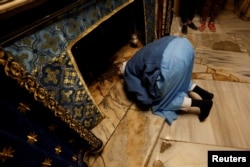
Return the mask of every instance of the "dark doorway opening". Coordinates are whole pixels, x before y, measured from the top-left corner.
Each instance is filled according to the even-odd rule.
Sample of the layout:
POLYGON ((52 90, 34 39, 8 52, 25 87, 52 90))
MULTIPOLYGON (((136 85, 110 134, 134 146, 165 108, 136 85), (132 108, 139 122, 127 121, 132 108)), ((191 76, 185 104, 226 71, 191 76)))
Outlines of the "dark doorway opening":
POLYGON ((140 41, 145 42, 145 30, 144 19, 143 6, 142 1, 136 1, 129 5, 98 26, 97 28, 85 36, 75 44, 72 48, 72 53, 75 59, 79 69, 83 77, 86 84, 89 85, 94 82, 100 75, 108 71, 112 65, 114 58, 114 54, 123 46, 128 43, 130 39, 132 34, 136 33, 139 37, 140 41))

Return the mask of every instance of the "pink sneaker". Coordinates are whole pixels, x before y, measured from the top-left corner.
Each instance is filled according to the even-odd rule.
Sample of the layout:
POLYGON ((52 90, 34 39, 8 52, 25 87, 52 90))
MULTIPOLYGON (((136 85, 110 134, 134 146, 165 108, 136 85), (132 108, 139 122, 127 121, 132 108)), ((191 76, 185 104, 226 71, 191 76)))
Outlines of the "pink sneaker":
POLYGON ((210 31, 215 32, 216 32, 216 28, 214 22, 210 22, 208 25, 208 26, 210 30, 210 31))

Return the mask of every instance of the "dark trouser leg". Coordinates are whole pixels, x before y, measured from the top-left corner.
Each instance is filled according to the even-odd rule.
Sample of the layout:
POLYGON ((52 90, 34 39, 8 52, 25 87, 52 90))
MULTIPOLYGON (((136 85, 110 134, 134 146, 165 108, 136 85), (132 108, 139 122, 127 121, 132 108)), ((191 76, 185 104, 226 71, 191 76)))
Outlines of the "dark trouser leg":
POLYGON ((221 10, 224 0, 214 0, 213 5, 210 11, 210 22, 214 22, 218 15, 221 10))
POLYGON ((192 21, 194 17, 196 10, 196 8, 197 0, 181 0, 180 3, 180 14, 182 23, 186 23, 188 20, 192 21))
POLYGON ((205 0, 204 7, 203 5, 202 13, 201 17, 202 21, 206 21, 208 16, 209 16, 211 7, 212 6, 213 0, 205 0))

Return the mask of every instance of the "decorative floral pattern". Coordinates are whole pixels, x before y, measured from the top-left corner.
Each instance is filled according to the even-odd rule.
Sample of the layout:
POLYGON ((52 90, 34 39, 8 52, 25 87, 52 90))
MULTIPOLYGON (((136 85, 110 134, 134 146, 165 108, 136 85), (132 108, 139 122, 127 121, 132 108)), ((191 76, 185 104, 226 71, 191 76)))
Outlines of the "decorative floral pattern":
MULTIPOLYGON (((102 147, 102 142, 97 138, 88 130, 85 127, 87 126, 82 126, 79 121, 72 116, 70 112, 69 112, 61 106, 58 102, 54 100, 54 98, 49 95, 45 88, 43 88, 40 84, 36 82, 35 78, 24 70, 18 63, 14 61, 11 55, 7 53, 1 48, 0 49, 0 65, 2 65, 4 69, 6 76, 7 76, 17 81, 20 87, 24 87, 27 91, 33 95, 35 100, 41 103, 52 111, 56 117, 58 117, 64 122, 72 129, 76 132, 92 146, 91 150, 89 151, 96 151, 101 149, 102 147)), ((28 141, 32 143, 37 141, 36 140, 36 135, 32 133, 27 136, 28 137, 28 141)), ((83 125, 91 125, 90 120, 92 119, 87 119, 86 123, 83 125)), ((92 111, 92 108, 88 109, 92 111)))
MULTIPOLYGON (((74 118, 81 122, 82 125, 89 129, 91 129, 99 123, 104 117, 103 115, 89 95, 85 84, 81 77, 79 72, 68 54, 67 49, 70 43, 87 31, 89 31, 106 19, 127 5, 133 2, 133 0, 108 0, 104 1, 100 0, 90 0, 92 1, 85 2, 80 6, 69 12, 53 20, 53 23, 48 23, 46 26, 6 47, 4 49, 12 54, 15 61, 19 63, 23 67, 26 72, 30 73, 35 77, 37 82, 41 84, 45 89, 40 88, 38 93, 36 90, 36 98, 39 99, 44 98, 43 91, 47 91, 56 101, 70 112, 74 118)), ((145 13, 146 23, 146 34, 147 42, 151 41, 155 38, 154 33, 155 24, 154 21, 154 1, 150 0, 145 0, 145 10, 149 11, 145 13)), ((30 78, 25 78, 28 80, 24 86, 31 89, 34 83, 31 82, 30 78)), ((12 68, 20 69, 18 63, 10 66, 12 68)), ((15 75, 21 75, 21 72, 16 72, 15 75)))
MULTIPOLYGON (((101 121, 104 116, 100 111, 88 94, 87 88, 82 80, 80 80, 79 76, 74 64, 71 61, 70 57, 66 51, 69 43, 97 22, 108 15, 110 15, 113 10, 128 2, 127 0, 122 0, 116 1, 110 0, 106 1, 92 0, 88 2, 85 2, 80 6, 54 20, 52 24, 48 23, 46 26, 32 34, 6 47, 5 50, 11 53, 18 64, 9 64, 10 72, 14 70, 16 71, 11 75, 16 78, 21 76, 24 71, 17 71, 20 67, 21 64, 26 72, 30 73, 35 77, 37 82, 42 85, 38 89, 32 90, 34 87, 34 81, 28 76, 21 81, 20 85, 26 87, 29 91, 34 92, 34 95, 37 100, 42 101, 50 94, 56 101, 70 112, 72 116, 80 122, 86 128, 91 129, 101 121)), ((50 108, 55 106, 52 101, 48 100, 46 105, 50 108)))

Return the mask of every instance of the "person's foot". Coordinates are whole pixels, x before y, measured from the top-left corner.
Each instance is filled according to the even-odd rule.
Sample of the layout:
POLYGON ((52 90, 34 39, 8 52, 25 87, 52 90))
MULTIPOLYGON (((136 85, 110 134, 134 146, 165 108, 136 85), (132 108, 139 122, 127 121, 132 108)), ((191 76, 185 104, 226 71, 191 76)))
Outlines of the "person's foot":
POLYGON ((206 26, 206 22, 204 21, 202 21, 201 24, 198 29, 199 29, 200 32, 203 32, 205 30, 206 26))
POLYGON ((192 22, 188 23, 187 22, 187 26, 194 30, 198 30, 198 27, 192 22))
POLYGON ((212 100, 214 96, 214 94, 209 92, 206 90, 202 88, 197 85, 196 85, 192 91, 197 93, 203 100, 212 100))
POLYGON ((182 27, 181 32, 186 35, 188 31, 187 29, 187 25, 185 24, 183 24, 182 27))
POLYGON ((211 109, 213 105, 213 101, 209 101, 211 100, 207 101, 203 101, 203 105, 200 107, 200 111, 199 118, 200 122, 206 121, 204 120, 209 116, 210 112, 211 109))
POLYGON ((209 116, 210 112, 211 109, 213 105, 213 101, 211 100, 198 100, 192 99, 191 106, 192 107, 199 107, 200 111, 199 118, 200 122, 202 122, 209 116))
POLYGON ((216 32, 216 28, 214 22, 210 22, 208 25, 208 26, 210 30, 210 31, 215 32, 216 32))

